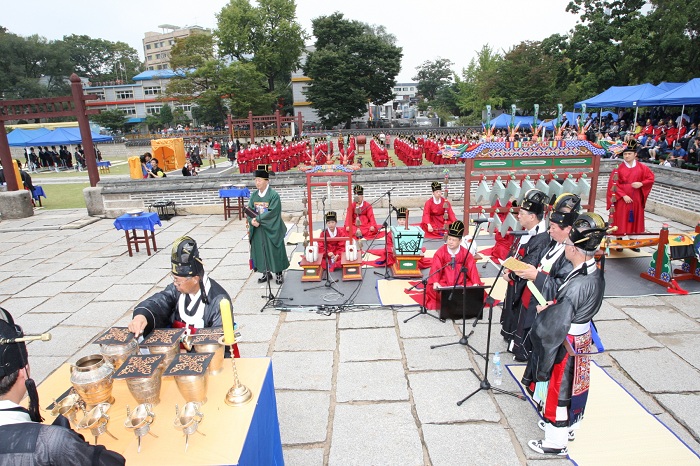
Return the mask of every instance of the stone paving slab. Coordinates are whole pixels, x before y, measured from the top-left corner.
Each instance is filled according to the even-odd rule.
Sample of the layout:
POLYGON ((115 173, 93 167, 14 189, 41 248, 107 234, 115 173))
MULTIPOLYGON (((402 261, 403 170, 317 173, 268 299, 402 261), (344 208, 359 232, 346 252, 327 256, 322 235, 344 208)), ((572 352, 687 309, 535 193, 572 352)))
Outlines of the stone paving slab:
POLYGON ((622 308, 622 311, 626 313, 645 328, 652 334, 673 334, 679 332, 694 332, 700 330, 700 324, 670 309, 642 308, 622 308))
POLYGON ((366 362, 339 362, 336 386, 336 399, 337 403, 365 401, 408 401, 409 397, 404 367, 401 361, 370 361, 366 362))
POLYGON ((51 297, 56 295, 65 290, 73 284, 73 282, 65 281, 61 281, 59 282, 42 282, 36 283, 15 294, 18 297, 51 297))
POLYGON ((283 450, 284 464, 287 466, 324 466, 324 450, 321 448, 315 448, 311 449, 305 448, 286 448, 283 450))
POLYGON ((380 360, 401 359, 401 354, 395 328, 380 328, 382 329, 341 330, 339 333, 339 362, 380 360))
POLYGON ((268 357, 272 355, 269 352, 269 343, 249 343, 244 341, 244 342, 239 343, 239 350, 241 353, 241 357, 247 358, 258 357, 268 357))
POLYGON ((689 317, 695 319, 700 319, 700 294, 690 294, 692 295, 678 296, 662 296, 661 298, 664 302, 687 315, 689 317))
MULTIPOLYGON (((419 311, 416 307, 409 310, 397 312, 397 320, 401 338, 421 338, 434 337, 453 336, 456 332, 450 320, 443 322, 428 315, 418 315, 414 318, 411 318, 419 311), (410 317, 411 321, 403 322, 410 317)), ((430 315, 436 315, 434 312, 430 315)))
POLYGON ((42 279, 43 282, 60 281, 64 281, 68 279, 79 282, 82 279, 88 276, 95 271, 91 269, 72 269, 64 268, 57 273, 47 276, 42 279))
POLYGON ((30 311, 18 316, 11 312, 16 323, 22 327, 25 334, 32 334, 36 335, 54 331, 52 329, 62 322, 67 319, 68 315, 64 313, 41 313, 30 311))
POLYGON ((656 337, 658 341, 696 368, 700 370, 700 352, 698 352, 697 344, 697 340, 688 337, 690 335, 679 334, 675 335, 660 335, 656 337))
MULTIPOLYGON (((124 277, 99 277, 90 275, 80 279, 77 279, 71 286, 66 289, 66 292, 70 293, 85 292, 96 292, 101 293, 107 290, 116 283, 122 282, 124 277)), ((73 278, 70 271, 66 271, 65 273, 68 277, 73 278)), ((94 272, 88 269, 89 273, 94 272)))
MULTIPOLYGON (((65 361, 65 356, 40 356, 35 354, 32 348, 32 345, 37 346, 45 342, 35 342, 28 345, 28 350, 31 354, 30 358, 31 376, 34 381, 38 385, 50 375, 60 368, 60 367, 65 361)), ((51 402, 51 400, 40 400, 41 407, 47 407, 51 402)))
MULTIPOLYGON (((95 301, 120 301, 126 296, 132 297, 135 305, 136 304, 141 301, 145 296, 153 287, 149 284, 139 284, 136 283, 132 284, 115 284, 99 295, 95 297, 95 301)), ((133 279, 137 279, 137 277, 132 277, 133 279)))
POLYGON ((20 297, 18 293, 26 289, 34 284, 39 281, 39 277, 19 277, 15 278, 9 278, 0 282, 0 294, 10 294, 16 297, 20 297))
POLYGON ((506 428, 497 424, 490 425, 474 424, 452 425, 443 425, 425 424, 422 429, 432 466, 450 466, 459 464, 486 465, 512 465, 521 464, 519 459, 513 448, 503 447, 512 441, 506 428))
POLYGON ((340 313, 338 319, 338 329, 355 329, 368 328, 395 327, 394 314, 392 311, 381 309, 364 310, 350 311, 340 313))
POLYGON ((112 277, 115 276, 128 276, 142 264, 140 262, 132 261, 114 260, 96 270, 92 274, 93 277, 104 276, 112 277))
POLYGON ((460 406, 456 403, 477 389, 480 382, 471 371, 439 371, 426 373, 409 373, 408 377, 418 416, 421 423, 452 423, 474 421, 497 422, 501 419, 488 391, 481 391, 460 406))
POLYGON ((628 315, 613 306, 607 301, 603 301, 603 302, 599 311, 596 315, 594 319, 595 322, 610 320, 624 320, 628 318, 628 315))
POLYGON ((91 256, 87 258, 79 260, 75 262, 68 266, 68 269, 98 269, 104 266, 111 261, 108 258, 91 256))
POLYGON ((333 351, 301 351, 299 352, 273 352, 275 389, 331 391, 332 387, 333 371, 333 351))
MULTIPOLYGON (((33 356, 61 356, 68 358, 84 347, 105 330, 92 327, 78 327, 58 326, 51 329, 52 339, 46 342, 32 342, 31 347, 28 351, 33 356)), ((92 353, 97 352, 92 349, 92 353)))
POLYGON ((440 348, 430 349, 430 345, 436 345, 454 342, 454 337, 450 338, 403 339, 402 342, 409 372, 410 371, 439 370, 462 370, 471 367, 471 362, 463 346, 459 345, 452 345, 440 348))
POLYGON ((596 326, 601 339, 607 351, 620 350, 625 350, 662 347, 662 345, 634 325, 628 321, 598 321, 596 326))
POLYGON ((276 392, 277 406, 281 437, 283 445, 311 444, 326 441, 330 408, 330 392, 304 391, 283 391, 276 392))
MULTIPOLYGON (((250 289, 250 282, 248 282, 234 298, 234 307, 236 314, 258 314, 266 303, 267 299, 261 297, 266 294, 266 289, 260 288, 250 289)), ((271 314, 280 312, 270 308, 265 308, 264 313, 271 314)))
POLYGON ((610 304, 618 308, 627 307, 660 307, 665 306, 665 302, 658 296, 627 296, 629 297, 611 298, 607 298, 606 301, 610 304))
POLYGON ((667 349, 655 349, 617 352, 612 355, 623 370, 628 374, 645 390, 652 393, 663 392, 677 392, 700 391, 700 377, 698 377, 697 370, 667 349))
POLYGON ((322 320, 331 320, 335 321, 337 319, 337 315, 335 313, 329 314, 315 310, 296 310, 292 310, 284 313, 285 318, 285 322, 297 322, 301 321, 322 320))
POLYGON ((11 312, 11 313, 15 319, 25 313, 30 311, 49 298, 44 297, 18 298, 13 296, 9 296, 2 301, 0 301, 2 307, 11 312))
POLYGON ((12 275, 15 277, 37 277, 43 280, 48 277, 55 277, 63 274, 61 273, 66 267, 66 263, 44 262, 40 264, 29 268, 18 270, 12 275))
POLYGON ((309 321, 307 322, 291 322, 286 324, 280 328, 275 345, 274 351, 334 351, 336 347, 335 321, 309 321))
POLYGON ((87 304, 64 321, 62 325, 77 326, 84 326, 97 327, 105 330, 110 327, 114 326, 114 323, 126 315, 131 317, 133 309, 136 303, 129 301, 95 301, 87 304))
POLYGON ((424 464, 424 457, 421 443, 409 403, 378 403, 366 405, 347 405, 341 404, 336 406, 333 424, 333 431, 328 465, 373 465, 388 464, 417 465, 424 464))
POLYGON ((78 311, 98 296, 99 293, 61 293, 51 298, 34 308, 34 312, 41 312, 70 313, 74 313, 78 311))
POLYGON ((674 417, 686 420, 686 426, 696 438, 700 438, 700 417, 696 416, 700 407, 700 394, 694 393, 692 394, 660 394, 656 396, 658 400, 674 417))
POLYGON ((242 340, 246 342, 267 342, 271 341, 279 324, 280 316, 278 315, 260 313, 256 314, 244 314, 236 315, 234 308, 235 321, 241 327, 240 330, 242 334, 242 340))

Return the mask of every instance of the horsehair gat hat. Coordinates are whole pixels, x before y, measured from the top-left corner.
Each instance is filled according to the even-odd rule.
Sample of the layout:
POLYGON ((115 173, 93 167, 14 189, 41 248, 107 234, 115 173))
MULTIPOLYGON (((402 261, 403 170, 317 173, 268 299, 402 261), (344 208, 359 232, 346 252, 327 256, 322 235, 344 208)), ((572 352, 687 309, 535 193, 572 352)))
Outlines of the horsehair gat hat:
POLYGON ((545 193, 539 190, 535 189, 530 189, 525 195, 519 207, 533 214, 538 215, 542 214, 544 211, 545 204, 547 197, 545 193))
POLYGON ((435 181, 431 183, 431 188, 433 192, 442 190, 442 186, 440 182, 436 181, 435 181))
MULTIPOLYGON (((0 344, 0 378, 6 377, 27 365, 28 361, 28 355, 25 342, 16 342, 14 343, 0 344)), ((12 316, 4 309, 0 307, 0 338, 18 338, 24 336, 22 329, 14 323, 12 316)))
POLYGON ((171 271, 173 275, 184 277, 191 277, 201 275, 204 271, 202 262, 199 255, 196 241, 188 236, 184 236, 177 239, 173 245, 171 255, 171 271))
POLYGON ((401 207, 397 209, 397 218, 407 218, 408 213, 408 209, 405 207, 401 207))
POLYGON ((333 221, 337 222, 337 213, 334 211, 328 211, 325 218, 326 222, 333 221))
POLYGON ((257 178, 269 179, 270 175, 274 176, 274 173, 271 168, 271 165, 267 164, 259 164, 254 172, 254 177, 257 178))
POLYGON ((464 223, 458 220, 457 220, 448 226, 448 236, 456 237, 461 239, 463 236, 465 228, 464 223))
POLYGON ((364 191, 363 187, 362 186, 358 184, 353 187, 353 193, 356 195, 363 195, 364 191))
POLYGON ((563 228, 564 227, 572 226, 574 222, 579 216, 581 199, 577 195, 570 193, 564 193, 555 199, 549 219, 550 223, 554 223, 563 228))
POLYGON ((594 252, 598 250, 601 242, 607 233, 608 225, 599 214, 592 212, 586 212, 578 217, 574 223, 569 235, 569 239, 573 242, 575 246, 589 252, 594 252))

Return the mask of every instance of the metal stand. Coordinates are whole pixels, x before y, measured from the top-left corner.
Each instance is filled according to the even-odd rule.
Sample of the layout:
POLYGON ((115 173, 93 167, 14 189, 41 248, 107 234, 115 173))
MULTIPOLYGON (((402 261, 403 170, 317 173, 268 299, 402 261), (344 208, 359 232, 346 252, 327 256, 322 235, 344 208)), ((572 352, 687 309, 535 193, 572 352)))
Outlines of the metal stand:
POLYGON ((331 264, 328 258, 328 238, 326 230, 327 226, 326 225, 325 196, 322 201, 323 227, 322 233, 324 241, 324 259, 326 266, 325 270, 326 276, 326 281, 324 284, 304 289, 305 292, 323 287, 330 288, 341 296, 345 296, 334 285, 335 282, 330 278, 330 272, 331 264))
POLYGON ((385 262, 384 273, 374 272, 375 275, 382 276, 384 279, 389 280, 395 278, 389 273, 388 262, 388 243, 387 241, 388 235, 391 230, 392 224, 391 226, 392 212, 393 208, 391 202, 391 191, 395 188, 391 188, 390 190, 385 193, 388 197, 389 206, 388 221, 387 223, 386 219, 382 226, 384 228, 385 232, 384 240, 385 244, 385 262))
MULTIPOLYGON (((466 333, 466 295, 464 292, 462 298, 462 334, 460 339, 456 342, 437 345, 431 345, 431 349, 458 344, 469 347, 472 351, 483 357, 485 356, 469 344, 468 338, 473 334, 473 329, 468 336, 466 333)), ((478 224, 474 236, 468 248, 461 266, 460 272, 456 278, 454 283, 452 292, 450 294, 450 299, 459 282, 460 276, 463 278, 463 286, 466 290, 467 284, 467 277, 466 260, 469 255, 473 245, 475 244, 480 231, 478 224)), ((478 322, 478 315, 474 321, 474 322, 478 322)))
MULTIPOLYGON (((404 324, 405 323, 416 317, 420 315, 427 315, 431 317, 435 318, 445 323, 445 320, 436 315, 429 313, 425 305, 426 304, 427 284, 428 280, 434 275, 438 273, 451 264, 452 263, 447 263, 438 269, 434 272, 423 278, 420 282, 423 286, 423 305, 420 306, 419 312, 408 318, 404 320, 404 324)), ((417 284, 407 289, 409 291, 416 288, 417 284)))
MULTIPOLYGON (((266 278, 267 290, 267 294, 260 297, 268 300, 263 306, 259 312, 263 312, 266 308, 272 307, 276 307, 282 304, 284 300, 293 300, 293 298, 277 298, 275 294, 273 294, 271 286, 272 275, 273 275, 269 268, 268 253, 266 246, 265 241, 262 241, 263 257, 264 257, 265 267, 264 275, 266 278)), ((278 292, 278 294, 281 289, 281 285, 278 292)))
POLYGON ((508 391, 492 386, 488 380, 489 360, 490 347, 491 327, 492 321, 494 300, 488 296, 486 303, 489 307, 487 340, 484 375, 483 379, 480 379, 473 368, 468 369, 481 381, 479 387, 474 391, 461 400, 457 402, 457 406, 461 406, 463 403, 481 390, 491 390, 500 393, 512 396, 521 400, 525 400, 525 397, 521 394, 508 391))

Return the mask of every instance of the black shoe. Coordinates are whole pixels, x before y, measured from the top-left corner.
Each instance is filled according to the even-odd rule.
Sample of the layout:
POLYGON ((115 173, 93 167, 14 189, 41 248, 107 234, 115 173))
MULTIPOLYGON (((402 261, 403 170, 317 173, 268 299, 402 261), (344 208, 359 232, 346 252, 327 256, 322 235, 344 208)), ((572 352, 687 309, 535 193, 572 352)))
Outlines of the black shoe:
POLYGON ((527 443, 529 447, 536 452, 542 454, 547 454, 561 456, 568 456, 568 447, 560 448, 551 448, 542 446, 543 440, 531 440, 527 443))
POLYGON ((284 282, 283 275, 281 272, 277 272, 279 273, 276 273, 275 281, 277 285, 282 285, 284 282))
POLYGON ((630 249, 634 252, 638 252, 637 253, 641 252, 640 248, 634 248, 630 249))
POLYGON ((264 283, 268 281, 268 280, 272 278, 272 273, 268 272, 267 274, 263 274, 257 281, 259 283, 264 283))

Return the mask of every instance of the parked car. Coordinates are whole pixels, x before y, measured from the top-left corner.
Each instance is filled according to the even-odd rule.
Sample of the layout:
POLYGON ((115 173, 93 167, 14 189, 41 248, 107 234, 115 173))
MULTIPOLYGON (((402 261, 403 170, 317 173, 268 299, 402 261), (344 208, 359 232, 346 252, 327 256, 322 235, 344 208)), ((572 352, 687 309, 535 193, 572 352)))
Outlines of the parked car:
POLYGON ((431 119, 426 117, 416 117, 415 122, 415 126, 420 127, 430 127, 434 126, 434 125, 431 119))
POLYGON ((392 125, 392 127, 397 128, 404 128, 412 126, 410 120, 400 118, 402 119, 397 119, 393 120, 392 125))

